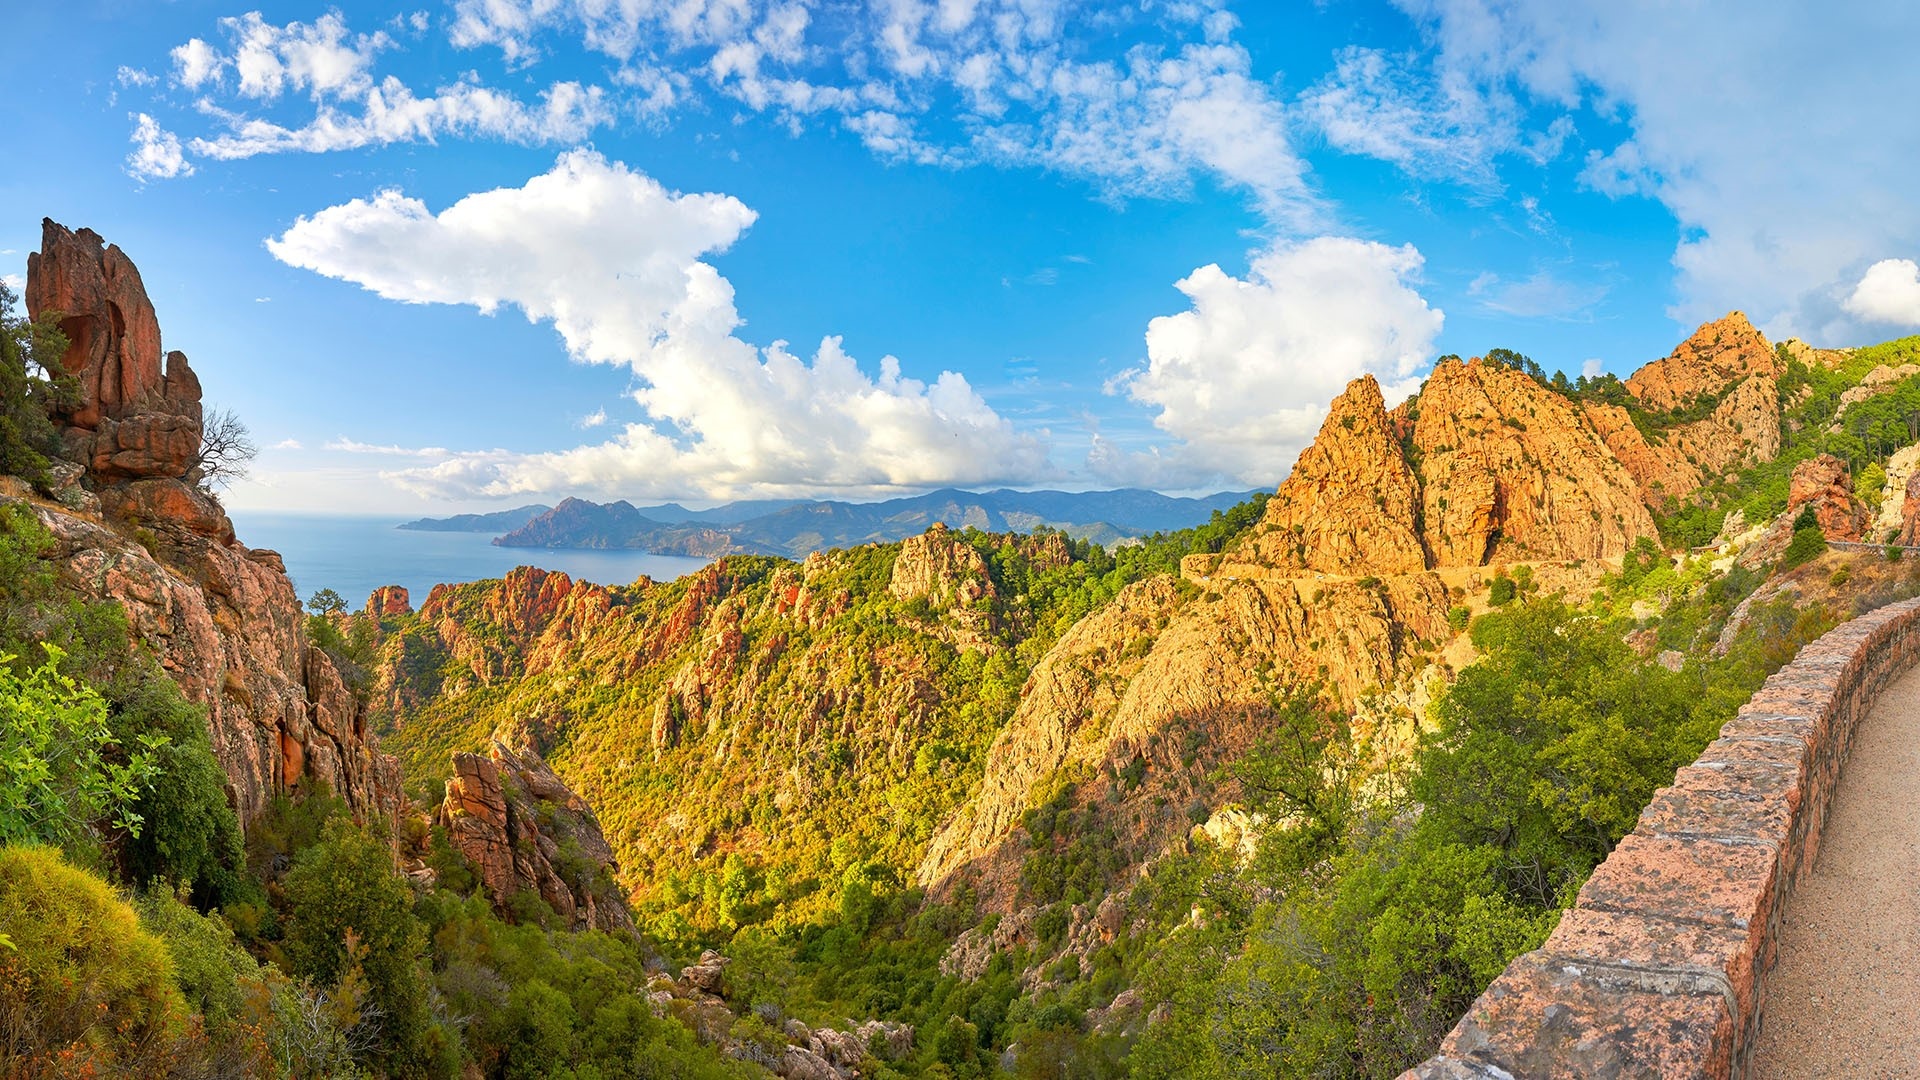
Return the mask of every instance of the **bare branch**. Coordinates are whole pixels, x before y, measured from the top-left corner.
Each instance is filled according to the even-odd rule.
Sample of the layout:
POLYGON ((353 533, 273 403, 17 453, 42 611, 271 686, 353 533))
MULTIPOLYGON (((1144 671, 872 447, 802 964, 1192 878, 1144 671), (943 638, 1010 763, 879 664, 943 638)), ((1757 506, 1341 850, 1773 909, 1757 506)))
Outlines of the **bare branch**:
POLYGON ((231 409, 215 408, 205 413, 201 449, 193 464, 200 486, 207 490, 228 486, 247 475, 251 461, 256 457, 258 450, 245 425, 231 409))

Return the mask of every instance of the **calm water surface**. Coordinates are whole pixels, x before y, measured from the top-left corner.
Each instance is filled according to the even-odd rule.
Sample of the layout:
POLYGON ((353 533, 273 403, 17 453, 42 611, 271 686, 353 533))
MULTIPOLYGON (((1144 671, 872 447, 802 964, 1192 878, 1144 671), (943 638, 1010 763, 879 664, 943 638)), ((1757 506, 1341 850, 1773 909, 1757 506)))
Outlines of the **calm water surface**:
POLYGON ((643 573, 658 581, 670 580, 705 566, 710 560, 630 551, 597 551, 494 547, 489 533, 444 533, 401 531, 394 527, 407 518, 318 515, 231 511, 238 539, 248 547, 272 549, 281 553, 299 596, 304 600, 320 588, 333 588, 356 610, 374 589, 387 584, 405 585, 417 607, 435 583, 458 583, 499 577, 518 565, 533 565, 601 584, 628 584, 643 573))

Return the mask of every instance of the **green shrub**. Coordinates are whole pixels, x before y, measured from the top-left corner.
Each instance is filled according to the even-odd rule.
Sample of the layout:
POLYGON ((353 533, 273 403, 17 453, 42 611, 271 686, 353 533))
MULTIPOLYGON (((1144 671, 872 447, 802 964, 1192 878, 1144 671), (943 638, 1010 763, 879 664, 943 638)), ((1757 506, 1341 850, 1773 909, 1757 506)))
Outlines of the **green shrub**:
POLYGON ((248 1005, 248 994, 265 986, 261 965, 235 941, 232 930, 218 914, 203 915, 163 889, 151 889, 139 896, 135 903, 141 927, 162 940, 171 958, 173 980, 189 1005, 202 1016, 209 1031, 217 1037, 232 1037, 248 1005))
POLYGON ((1469 608, 1463 605, 1451 607, 1448 613, 1448 625, 1455 631, 1466 631, 1471 618, 1471 612, 1469 608))
POLYGON ((1516 595, 1516 586, 1514 580, 1507 575, 1504 569, 1496 570, 1491 583, 1489 597, 1489 605, 1496 607, 1501 607, 1513 601, 1516 595))
POLYGON ((426 992, 420 965, 426 942, 421 925, 414 916, 412 894, 394 869, 388 846, 343 817, 334 817, 324 825, 319 842, 299 854, 284 883, 288 910, 283 948, 293 974, 330 987, 364 978, 370 1003, 380 1013, 380 1057, 392 1072, 423 1073, 430 1041, 426 992))
POLYGON ((115 764, 116 743, 108 725, 108 702, 96 691, 59 671, 64 652, 49 644, 46 663, 19 676, 0 658, 0 843, 42 842, 95 848, 99 822, 138 835, 142 817, 134 809, 139 793, 155 776, 153 753, 167 744, 163 736, 145 736, 141 749, 124 754, 123 764, 115 764))
POLYGON ((1796 527, 1791 540, 1781 560, 1781 570, 1789 570, 1799 566, 1817 557, 1828 549, 1828 543, 1821 529, 1816 524, 1809 527, 1796 527))
MULTIPOLYGON (((0 847, 0 933, 13 947, 0 951, 0 1049, 34 1062, 72 1050, 110 1074, 129 1061, 179 1037, 186 1025, 187 1011, 174 982, 167 947, 141 927, 135 913, 105 881, 67 863, 56 849, 36 846, 0 847)), ((30 1063, 20 1075, 37 1075, 30 1063)))
POLYGON ((116 706, 111 728, 124 746, 159 737, 166 741, 151 751, 154 774, 133 804, 143 820, 142 830, 121 843, 121 860, 129 878, 139 886, 161 878, 191 888, 202 905, 219 906, 262 900, 258 887, 244 878, 244 854, 238 817, 225 799, 226 772, 214 756, 203 711, 184 700, 171 680, 158 676, 140 683, 116 706))

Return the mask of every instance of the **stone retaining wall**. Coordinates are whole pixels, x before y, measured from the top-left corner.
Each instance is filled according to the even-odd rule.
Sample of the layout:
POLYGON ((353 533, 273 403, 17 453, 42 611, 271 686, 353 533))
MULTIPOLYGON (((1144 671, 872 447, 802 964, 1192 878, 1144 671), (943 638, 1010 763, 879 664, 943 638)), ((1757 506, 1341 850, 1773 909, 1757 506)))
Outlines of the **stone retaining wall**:
POLYGON ((1401 1080, 1528 1080, 1549 1077, 1741 1077, 1760 1030, 1767 973, 1774 961, 1781 915, 1796 883, 1813 865, 1826 815, 1856 728, 1886 685, 1920 659, 1920 599, 1892 604, 1854 619, 1813 642, 1763 686, 1693 764, 1679 770, 1672 786, 1658 791, 1635 828, 1595 871, 1543 947, 1514 960, 1445 1039, 1437 1056, 1403 1074, 1401 1080))

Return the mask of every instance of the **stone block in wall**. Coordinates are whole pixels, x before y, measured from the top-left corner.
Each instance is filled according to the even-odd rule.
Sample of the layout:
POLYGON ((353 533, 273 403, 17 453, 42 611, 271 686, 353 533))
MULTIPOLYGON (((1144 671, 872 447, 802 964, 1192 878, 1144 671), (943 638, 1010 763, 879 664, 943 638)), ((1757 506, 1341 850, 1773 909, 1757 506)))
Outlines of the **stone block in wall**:
POLYGON ((1614 981, 1630 980, 1644 990, 1703 994, 1717 991, 1727 995, 1735 1025, 1744 1025, 1754 1016, 1759 974, 1772 964, 1772 940, 1742 928, 1666 919, 1637 912, 1626 913, 1579 908, 1566 913, 1540 952, 1563 966, 1583 964, 1594 970, 1609 970, 1614 981))
POLYGON ((1730 1069, 1734 1043, 1734 1024, 1727 996, 1715 989, 1696 993, 1668 993, 1636 987, 1630 979, 1535 952, 1515 960, 1499 980, 1482 995, 1442 1045, 1438 1063, 1456 1062, 1464 1071, 1414 1071, 1405 1075, 1426 1080, 1448 1076, 1620 1079, 1629 1077, 1723 1075, 1730 1069))
POLYGON ((1794 819, 1786 798, 1795 776, 1778 770, 1762 775, 1760 788, 1729 782, 1723 770, 1690 768, 1681 770, 1673 786, 1659 790, 1640 817, 1638 831, 1663 836, 1687 836, 1750 840, 1785 847, 1791 845, 1794 819))
POLYGON ((1702 839, 1648 836, 1636 832, 1625 837, 1579 891, 1580 906, 1619 912, 1636 912, 1678 921, 1688 920, 1749 930, 1766 924, 1779 854, 1771 844, 1733 843, 1702 839))

